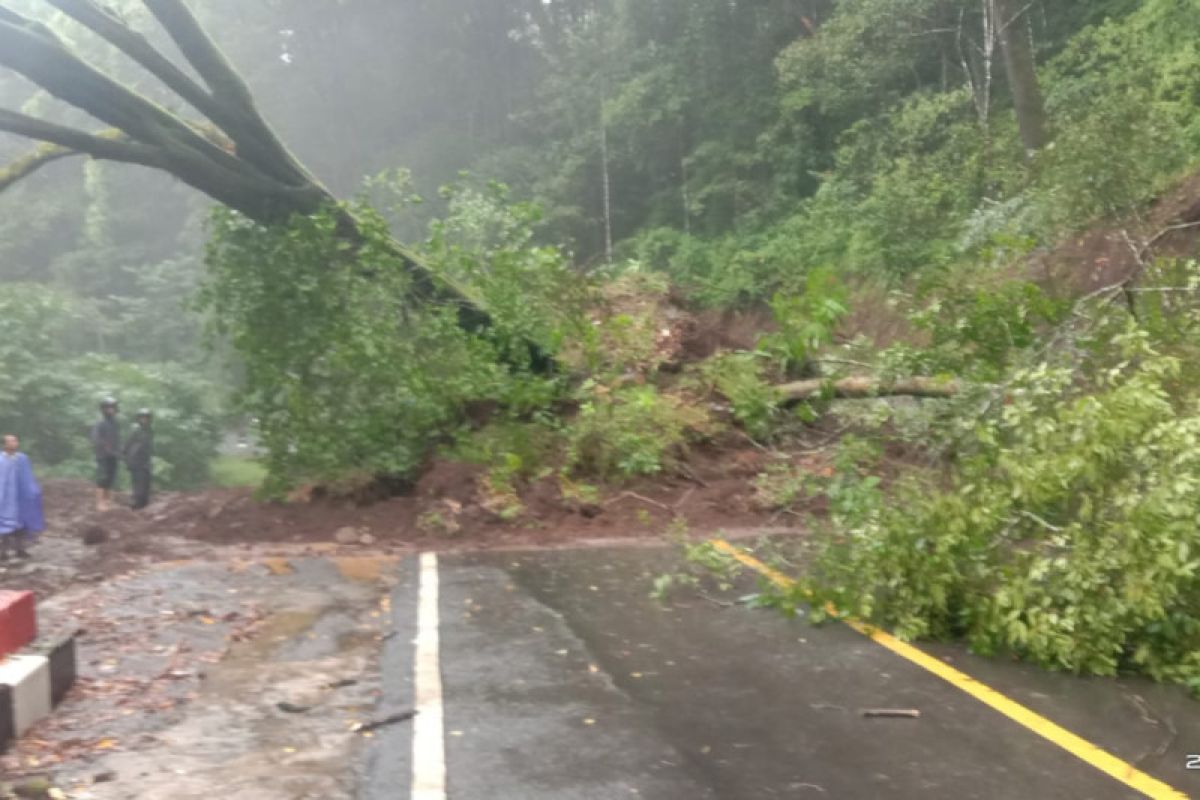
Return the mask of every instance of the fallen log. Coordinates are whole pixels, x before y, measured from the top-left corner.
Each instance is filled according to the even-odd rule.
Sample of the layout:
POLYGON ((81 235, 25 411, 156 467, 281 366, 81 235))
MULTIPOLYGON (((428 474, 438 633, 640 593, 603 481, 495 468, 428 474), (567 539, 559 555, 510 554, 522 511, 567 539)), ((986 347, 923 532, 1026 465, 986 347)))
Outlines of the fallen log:
POLYGON ((839 399, 856 399, 895 396, 906 396, 928 398, 947 398, 956 396, 962 390, 958 380, 923 377, 915 377, 890 380, 859 376, 839 379, 811 379, 777 386, 776 390, 783 405, 792 405, 811 399, 825 397, 839 399))

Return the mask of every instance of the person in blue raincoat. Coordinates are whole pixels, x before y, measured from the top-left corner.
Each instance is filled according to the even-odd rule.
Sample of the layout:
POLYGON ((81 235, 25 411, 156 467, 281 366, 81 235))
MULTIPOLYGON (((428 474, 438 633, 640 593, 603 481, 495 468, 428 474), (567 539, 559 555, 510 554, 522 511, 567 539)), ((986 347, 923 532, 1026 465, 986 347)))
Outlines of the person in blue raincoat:
POLYGON ((31 463, 27 456, 19 451, 19 441, 17 436, 9 434, 3 437, 3 449, 0 453, 0 561, 7 560, 14 551, 17 558, 29 558, 27 546, 36 534, 44 530, 44 521, 41 490, 34 476, 31 463))

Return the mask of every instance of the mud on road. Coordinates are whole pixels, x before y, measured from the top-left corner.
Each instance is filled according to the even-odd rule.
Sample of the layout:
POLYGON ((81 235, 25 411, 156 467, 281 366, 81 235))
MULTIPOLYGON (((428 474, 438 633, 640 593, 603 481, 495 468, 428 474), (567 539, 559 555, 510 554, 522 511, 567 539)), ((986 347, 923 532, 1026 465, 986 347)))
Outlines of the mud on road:
POLYGON ((356 558, 225 560, 160 565, 109 580, 87 591, 67 591, 39 607, 45 627, 81 626, 78 684, 51 719, 39 725, 0 760, 0 774, 13 783, 43 776, 75 798, 209 798, 217 786, 223 798, 347 797, 347 764, 353 761, 358 737, 350 728, 373 718, 379 693, 375 658, 388 632, 388 594, 396 559, 387 557, 356 558))

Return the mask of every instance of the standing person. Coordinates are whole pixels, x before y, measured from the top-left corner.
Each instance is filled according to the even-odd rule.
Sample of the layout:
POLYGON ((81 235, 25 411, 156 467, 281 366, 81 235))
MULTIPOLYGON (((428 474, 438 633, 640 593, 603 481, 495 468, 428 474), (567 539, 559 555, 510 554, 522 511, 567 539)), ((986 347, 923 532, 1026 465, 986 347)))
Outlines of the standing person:
POLYGON ((149 503, 151 490, 153 449, 152 412, 146 408, 138 410, 136 417, 136 424, 124 448, 124 458, 130 472, 133 492, 132 509, 137 510, 145 508, 149 503))
POLYGON ((19 451, 19 438, 11 434, 3 436, 3 449, 0 453, 0 561, 6 561, 14 548, 17 558, 30 558, 26 548, 34 535, 44 529, 44 523, 41 491, 34 477, 31 464, 27 456, 19 451))
POLYGON ((117 475, 120 450, 120 432, 117 418, 118 404, 114 398, 108 396, 100 404, 101 419, 93 425, 90 435, 97 463, 96 492, 96 511, 106 512, 110 506, 113 486, 117 475))

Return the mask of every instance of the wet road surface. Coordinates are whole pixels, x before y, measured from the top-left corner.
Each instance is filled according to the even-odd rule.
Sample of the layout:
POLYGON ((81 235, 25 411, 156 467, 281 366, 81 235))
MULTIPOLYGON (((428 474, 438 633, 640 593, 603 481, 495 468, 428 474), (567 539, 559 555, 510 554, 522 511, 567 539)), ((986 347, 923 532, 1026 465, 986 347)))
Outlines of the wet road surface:
MULTIPOLYGON (((440 657, 444 716, 445 796, 455 800, 608 800, 631 797, 667 800, 783 798, 940 798, 1105 800, 1151 796, 1134 790, 841 624, 813 627, 806 622, 684 595, 664 606, 648 596, 653 576, 672 568, 673 553, 639 549, 443 555, 439 564, 440 657), (919 719, 863 718, 867 708, 920 709, 919 719)), ((1173 797, 1200 795, 1200 773, 1185 770, 1186 754, 1200 751, 1200 705, 1176 689, 1135 681, 1088 680, 970 656, 956 647, 926 649, 1177 790, 1173 797)), ((415 561, 406 561, 391 602, 397 631, 384 652, 385 704, 411 706, 414 691, 412 665, 418 576, 415 561)), ((369 744, 363 799, 408 798, 412 771, 412 727, 392 728, 369 744)))
POLYGON ((1125 761, 1129 769, 1170 785, 1142 793, 842 624, 821 626, 683 591, 664 604, 649 597, 654 577, 679 568, 676 551, 643 547, 354 558, 311 557, 193 561, 131 574, 46 605, 46 618, 83 619, 88 629, 80 640, 81 684, 60 710, 16 755, 47 762, 64 747, 91 756, 54 772, 78 800, 342 800, 611 800, 628 797, 661 800, 756 800, 760 798, 966 798, 1009 800, 1200 797, 1200 773, 1186 770, 1187 754, 1200 752, 1200 705, 1178 689, 1132 680, 1081 679, 1000 660, 980 659, 949 645, 923 649, 1125 761), (416 705, 427 713, 360 736, 350 729, 355 722, 378 720, 416 705), (863 718, 867 708, 918 709, 920 718, 863 718), (418 641, 437 661, 414 670, 418 641), (304 707, 300 714, 279 709, 280 701, 304 707))
MULTIPOLYGON (((396 558, 280 558, 247 561, 216 560, 163 565, 108 581, 87 594, 58 596, 38 609, 44 624, 84 624, 78 643, 80 679, 64 703, 10 754, 26 775, 38 775, 43 765, 72 800, 330 800, 353 797, 363 740, 349 729, 355 723, 372 719, 379 702, 377 654, 389 612, 396 558), (71 756, 61 767, 54 767, 65 752, 71 756)), ((0 784, 11 778, 0 763, 0 784)))

